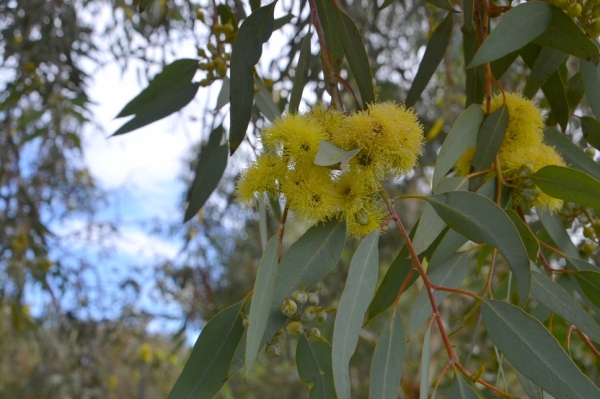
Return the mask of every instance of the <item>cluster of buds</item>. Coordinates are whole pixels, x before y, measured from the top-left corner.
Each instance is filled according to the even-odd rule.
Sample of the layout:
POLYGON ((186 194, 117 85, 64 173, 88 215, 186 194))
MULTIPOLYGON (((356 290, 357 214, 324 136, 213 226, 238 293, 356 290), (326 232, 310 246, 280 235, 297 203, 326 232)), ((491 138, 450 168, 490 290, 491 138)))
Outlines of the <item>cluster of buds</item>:
MULTIPOLYGON (((227 52, 226 45, 232 45, 235 41, 237 34, 237 29, 231 21, 221 24, 216 21, 209 28, 216 44, 209 40, 206 49, 198 48, 197 53, 203 60, 199 65, 200 70, 206 71, 206 77, 200 81, 200 85, 205 87, 211 84, 216 80, 221 79, 225 77, 229 68, 229 62, 231 58, 231 53, 227 52)), ((197 11, 197 19, 205 24, 205 18, 203 12, 197 11)))
POLYGON ((563 207, 560 211, 560 215, 563 220, 563 224, 568 228, 572 227, 575 220, 582 226, 582 233, 585 239, 580 242, 578 246, 579 252, 584 256, 590 256, 598 249, 598 245, 600 238, 600 220, 596 218, 590 209, 577 204, 569 203, 565 203, 563 207))
POLYGON ((307 338, 317 340, 324 340, 321 335, 319 329, 315 327, 307 329, 303 323, 313 322, 315 321, 321 323, 326 321, 328 312, 323 307, 319 307, 319 299, 318 294, 320 289, 314 292, 305 292, 304 285, 301 289, 292 293, 291 298, 286 298, 281 305, 281 311, 290 321, 287 327, 288 332, 295 335, 300 335, 306 332, 307 338))
POLYGON ((565 11, 569 17, 578 19, 582 25, 587 35, 594 38, 600 36, 600 0, 552 0, 551 3, 556 7, 565 11))

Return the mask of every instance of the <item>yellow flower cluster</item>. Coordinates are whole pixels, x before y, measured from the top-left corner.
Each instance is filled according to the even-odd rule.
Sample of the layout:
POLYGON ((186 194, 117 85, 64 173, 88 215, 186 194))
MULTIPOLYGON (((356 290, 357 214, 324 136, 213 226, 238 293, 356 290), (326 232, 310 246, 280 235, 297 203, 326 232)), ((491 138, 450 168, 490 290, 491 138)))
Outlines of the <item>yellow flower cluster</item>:
POLYGON ((252 207, 257 199, 261 200, 265 194, 274 199, 284 198, 289 208, 300 219, 312 224, 336 217, 345 217, 349 232, 354 236, 363 236, 378 228, 385 219, 385 209, 378 195, 381 180, 390 174, 398 177, 410 171, 415 165, 420 154, 423 140, 423 129, 412 109, 388 102, 370 105, 368 110, 346 116, 341 112, 318 105, 311 112, 301 115, 289 114, 277 120, 261 132, 262 153, 241 175, 236 188, 237 199, 244 207, 252 207), (361 149, 340 172, 314 164, 321 141, 329 141, 345 151, 361 149))
MULTIPOLYGON (((508 109, 509 119, 503 142, 498 153, 501 171, 504 178, 513 178, 534 173, 545 166, 552 165, 566 166, 563 160, 554 148, 543 142, 544 118, 539 108, 530 100, 519 93, 510 93, 505 93, 506 102, 504 102, 504 96, 500 93, 495 94, 491 100, 491 111, 495 111, 505 103, 508 109)), ((513 191, 513 198, 516 204, 524 202, 531 206, 556 211, 562 207, 562 200, 550 197, 539 190, 529 178, 516 180, 517 189, 513 191)), ((459 175, 468 175, 475 148, 467 149, 454 166, 459 175)))

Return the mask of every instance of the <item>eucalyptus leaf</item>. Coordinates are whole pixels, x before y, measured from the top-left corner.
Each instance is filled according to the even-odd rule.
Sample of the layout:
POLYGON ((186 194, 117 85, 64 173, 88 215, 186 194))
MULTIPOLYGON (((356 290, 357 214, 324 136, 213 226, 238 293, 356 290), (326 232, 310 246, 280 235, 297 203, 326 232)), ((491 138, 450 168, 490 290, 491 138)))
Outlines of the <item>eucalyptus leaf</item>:
MULTIPOLYGON (((405 100, 406 107, 413 107, 419 99, 444 56, 451 38, 453 23, 453 9, 446 16, 435 29, 429 41, 423 57, 419 65, 419 68, 405 100)), ((443 1, 447 4, 447 0, 443 1)))
POLYGON ((539 188, 546 194, 563 200, 598 209, 600 209, 600 182, 592 177, 581 171, 565 167, 553 165, 549 165, 544 167, 530 176, 539 188))
POLYGON ((218 185, 226 167, 228 158, 228 148, 223 136, 224 132, 222 126, 218 126, 210 134, 208 143, 201 151, 195 173, 194 180, 188 193, 187 206, 184 217, 184 222, 188 221, 198 213, 218 185))
POLYGON ((230 137, 229 135, 231 153, 235 152, 245 137, 247 128, 251 118, 254 96, 254 67, 261 57, 263 44, 269 40, 273 30, 275 1, 254 11, 242 24, 237 35, 232 51, 230 66, 230 137))
POLYGON ((189 358, 180 376, 169 394, 168 399, 185 399, 202 397, 211 398, 218 392, 228 378, 228 373, 233 356, 244 332, 240 310, 244 302, 242 301, 222 311, 212 318, 204 327, 193 348, 189 358))
POLYGON ((261 340, 264 334, 273 301, 275 291, 275 287, 278 265, 278 235, 276 235, 269 240, 264 251, 259 267, 253 291, 252 301, 250 309, 245 359, 246 369, 246 376, 250 372, 257 354, 260 348, 261 340))
POLYGON ((484 300, 482 308, 483 320, 490 338, 511 364, 526 377, 554 396, 560 398, 575 398, 584 399, 596 397, 600 397, 600 391, 578 368, 564 351, 558 342, 541 323, 516 306, 504 302, 484 300))
POLYGON ((518 231, 506 213, 492 201, 478 194, 461 191, 456 191, 428 197, 426 199, 436 210, 442 219, 453 229, 476 243, 487 243, 497 248, 509 264, 517 283, 519 300, 522 306, 526 303, 528 299, 531 281, 528 256, 523 243, 520 238, 518 231))
POLYGON ((470 68, 490 62, 523 47, 540 35, 549 27, 553 16, 554 7, 549 3, 532 1, 520 4, 505 13, 496 27, 483 43, 468 66, 470 68))
POLYGON ((349 269, 345 287, 336 311, 336 318, 334 323, 332 357, 335 388, 339 399, 351 399, 351 388, 349 370, 349 362, 356 348, 365 313, 373 296, 377 280, 379 256, 378 244, 380 235, 379 228, 365 237, 358 247, 352 259, 349 269))
POLYGON ((333 377, 331 351, 332 349, 330 344, 318 340, 312 341, 308 341, 304 335, 301 335, 298 341, 296 352, 296 363, 299 375, 301 379, 309 388, 309 399, 337 399, 333 382, 333 377))
POLYGON ((459 373, 455 373, 454 380, 450 393, 449 399, 477 399, 479 398, 475 392, 459 373))
MULTIPOLYGON (((547 128, 544 132, 544 141, 549 145, 553 146, 561 155, 569 167, 579 170, 589 175, 598 180, 600 180, 600 166, 578 146, 571 141, 568 136, 565 135, 553 128, 547 128)), ((599 132, 599 141, 598 143, 600 147, 600 129, 599 132)), ((584 127, 584 137, 586 132, 584 127)))
POLYGON ((404 336, 402 323, 399 310, 395 308, 384 326, 380 339, 375 348, 371 364, 369 391, 369 399, 398 399, 400 381, 402 373, 404 357, 404 336))

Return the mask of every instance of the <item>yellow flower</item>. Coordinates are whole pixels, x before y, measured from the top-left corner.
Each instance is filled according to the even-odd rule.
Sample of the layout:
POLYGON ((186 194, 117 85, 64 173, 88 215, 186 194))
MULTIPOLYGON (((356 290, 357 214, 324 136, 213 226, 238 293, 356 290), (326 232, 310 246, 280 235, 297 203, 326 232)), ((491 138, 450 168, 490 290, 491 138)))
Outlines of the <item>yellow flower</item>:
POLYGON ((287 163, 280 157, 276 154, 270 153, 263 153, 245 170, 241 174, 237 184, 235 193, 238 201, 244 207, 249 208, 253 206, 257 197, 262 193, 266 193, 272 198, 276 198, 279 196, 278 185, 287 173, 287 163))
MULTIPOLYGON (((503 143, 499 151, 499 155, 508 154, 520 148, 537 146, 543 142, 544 118, 540 110, 534 102, 526 98, 520 93, 515 93, 505 92, 507 109, 510 116, 503 143)), ((504 102, 504 96, 500 93, 496 93, 491 100, 491 110, 494 111, 501 107, 504 102)))
POLYGON ((363 208, 353 212, 345 213, 346 219, 346 224, 349 234, 354 237, 359 238, 368 234, 380 227, 386 217, 386 212, 381 203, 375 199, 373 199, 366 203, 363 208))
POLYGON ((278 119, 270 126, 262 131, 261 136, 265 148, 277 151, 283 151, 284 158, 289 159, 292 163, 299 162, 313 162, 318 150, 319 144, 322 140, 327 140, 327 134, 324 129, 316 120, 305 115, 290 114, 278 119))
POLYGON ((474 147, 468 148, 459 158, 456 162, 454 166, 458 176, 466 176, 471 173, 471 167, 473 158, 477 147, 475 145, 474 147))
POLYGON ((308 118, 312 119, 318 123, 324 130, 327 135, 327 140, 333 141, 334 136, 335 132, 339 130, 342 125, 344 121, 344 114, 338 110, 325 108, 324 104, 320 101, 307 115, 308 118))
POLYGON ((150 363, 152 360, 153 354, 152 347, 147 343, 143 343, 145 344, 142 344, 138 351, 138 359, 145 363, 150 363))
POLYGON ((366 174, 350 168, 340 176, 335 184, 335 188, 338 199, 338 205, 344 213, 353 213, 363 208, 370 198, 376 195, 379 187, 378 185, 374 185, 372 179, 369 179, 366 174))
POLYGON ((310 224, 314 224, 332 217, 337 211, 337 204, 334 185, 331 175, 331 171, 326 168, 314 165, 306 164, 298 164, 295 169, 289 172, 283 181, 281 189, 285 196, 290 210, 294 212, 300 219, 305 221, 310 224))

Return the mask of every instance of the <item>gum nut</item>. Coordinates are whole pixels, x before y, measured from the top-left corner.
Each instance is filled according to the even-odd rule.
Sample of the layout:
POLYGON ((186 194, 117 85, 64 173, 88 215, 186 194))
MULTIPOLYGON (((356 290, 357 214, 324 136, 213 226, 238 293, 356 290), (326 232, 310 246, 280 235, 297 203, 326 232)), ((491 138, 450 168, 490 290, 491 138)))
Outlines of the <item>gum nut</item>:
POLYGON ((293 291, 292 298, 297 303, 301 305, 305 304, 306 303, 308 298, 306 293, 302 290, 298 290, 294 292, 293 291))
POLYGON ((277 344, 268 344, 266 348, 266 355, 272 358, 277 358, 280 354, 281 350, 279 345, 277 344))
POLYGON ((290 323, 289 323, 287 327, 288 332, 292 334, 300 335, 303 333, 304 329, 303 324, 299 321, 294 321, 290 323))
POLYGON ((315 340, 321 338, 321 334, 319 329, 315 327, 312 327, 307 334, 307 338, 310 339, 315 340))
POLYGON ((313 306, 308 306, 305 310, 302 316, 302 318, 306 321, 312 321, 316 320, 319 314, 319 310, 317 307, 313 306))
POLYGON ((319 322, 325 322, 327 318, 327 312, 325 310, 321 310, 318 315, 317 320, 319 322))
POLYGON ((319 303, 319 298, 317 292, 312 292, 314 293, 308 293, 308 299, 307 301, 309 305, 317 306, 319 303))

